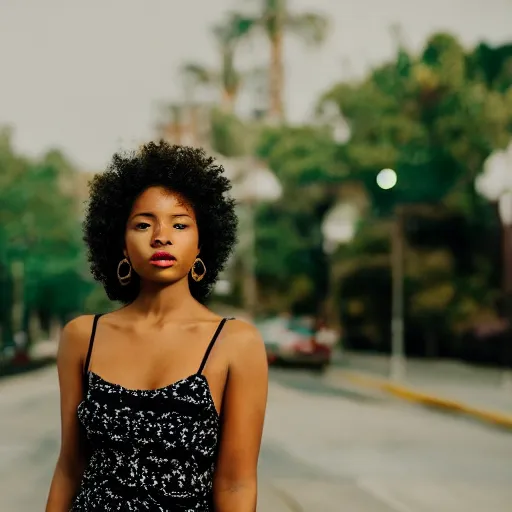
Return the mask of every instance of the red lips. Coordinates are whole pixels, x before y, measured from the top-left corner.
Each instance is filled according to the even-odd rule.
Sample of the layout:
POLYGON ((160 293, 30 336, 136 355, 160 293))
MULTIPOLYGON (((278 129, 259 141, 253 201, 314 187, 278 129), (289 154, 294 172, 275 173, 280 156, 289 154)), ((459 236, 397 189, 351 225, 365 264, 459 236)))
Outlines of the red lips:
POLYGON ((154 253, 151 257, 150 261, 175 261, 176 259, 173 255, 167 252, 163 251, 161 251, 154 253))
POLYGON ((155 266, 163 268, 167 268, 172 266, 176 263, 176 258, 171 254, 164 251, 161 251, 154 253, 150 259, 150 263, 155 266))

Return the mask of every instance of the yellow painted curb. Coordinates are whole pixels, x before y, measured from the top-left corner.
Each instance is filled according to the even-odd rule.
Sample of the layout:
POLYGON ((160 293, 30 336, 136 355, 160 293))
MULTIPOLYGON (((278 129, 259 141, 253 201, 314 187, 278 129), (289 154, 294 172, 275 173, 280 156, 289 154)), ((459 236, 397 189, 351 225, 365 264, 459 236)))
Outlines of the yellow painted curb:
POLYGON ((397 384, 385 379, 375 378, 363 373, 343 372, 343 376, 348 380, 354 384, 381 390, 403 399, 437 408, 455 411, 475 417, 483 421, 504 427, 512 429, 512 415, 494 411, 490 411, 471 406, 461 402, 425 393, 415 389, 397 384))

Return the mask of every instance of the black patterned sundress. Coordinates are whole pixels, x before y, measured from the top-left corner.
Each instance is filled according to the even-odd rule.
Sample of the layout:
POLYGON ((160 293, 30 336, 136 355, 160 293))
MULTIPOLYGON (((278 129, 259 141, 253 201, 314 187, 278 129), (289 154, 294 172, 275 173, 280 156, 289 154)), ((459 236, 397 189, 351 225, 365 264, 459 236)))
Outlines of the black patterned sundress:
POLYGON ((213 512, 212 495, 213 479, 220 433, 220 419, 215 407, 207 380, 202 372, 211 350, 227 319, 221 321, 206 351, 198 372, 162 388, 151 390, 132 390, 106 381, 88 369, 99 315, 95 315, 84 373, 84 398, 77 411, 89 451, 88 461, 78 491, 71 508, 71 512, 108 511, 213 512))

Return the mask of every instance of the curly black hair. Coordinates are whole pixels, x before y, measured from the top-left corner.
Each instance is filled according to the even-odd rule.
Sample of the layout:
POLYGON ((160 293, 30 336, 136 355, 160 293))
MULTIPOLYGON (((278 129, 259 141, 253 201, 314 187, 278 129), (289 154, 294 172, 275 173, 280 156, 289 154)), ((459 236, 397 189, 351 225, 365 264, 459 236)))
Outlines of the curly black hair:
POLYGON ((121 286, 117 277, 118 262, 123 258, 125 228, 133 203, 139 195, 151 186, 165 187, 183 196, 194 209, 198 225, 201 258, 205 264, 207 272, 203 280, 198 283, 189 277, 190 289, 194 298, 204 304, 235 245, 238 220, 235 211, 235 201, 227 195, 231 187, 230 181, 223 175, 224 169, 201 149, 171 144, 162 141, 158 143, 150 142, 133 152, 115 154, 106 171, 95 176, 90 183, 90 197, 86 210, 84 222, 84 240, 88 248, 88 256, 93 277, 102 283, 109 298, 126 304, 134 301, 139 292, 140 282, 134 272, 129 286, 121 286))

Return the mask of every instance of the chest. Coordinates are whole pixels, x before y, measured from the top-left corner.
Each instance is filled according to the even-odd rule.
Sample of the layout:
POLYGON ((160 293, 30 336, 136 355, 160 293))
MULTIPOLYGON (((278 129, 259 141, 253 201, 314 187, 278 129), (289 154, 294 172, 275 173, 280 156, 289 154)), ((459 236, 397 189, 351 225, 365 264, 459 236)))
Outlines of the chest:
POLYGON ((154 390, 131 390, 104 380, 94 373, 90 373, 88 392, 78 409, 78 417, 93 445, 111 448, 121 452, 134 449, 157 453, 168 448, 208 452, 216 447, 220 422, 207 382, 202 376, 194 375, 171 384, 163 388, 154 390))
POLYGON ((96 341, 90 362, 89 369, 105 378, 109 382, 118 383, 129 389, 158 389, 197 373, 203 363, 209 379, 217 385, 223 382, 226 371, 227 363, 219 350, 211 350, 206 361, 208 343, 198 337, 196 332, 182 333, 178 336, 172 337, 170 333, 149 331, 143 335, 131 332, 113 332, 105 333, 100 342, 96 341))

